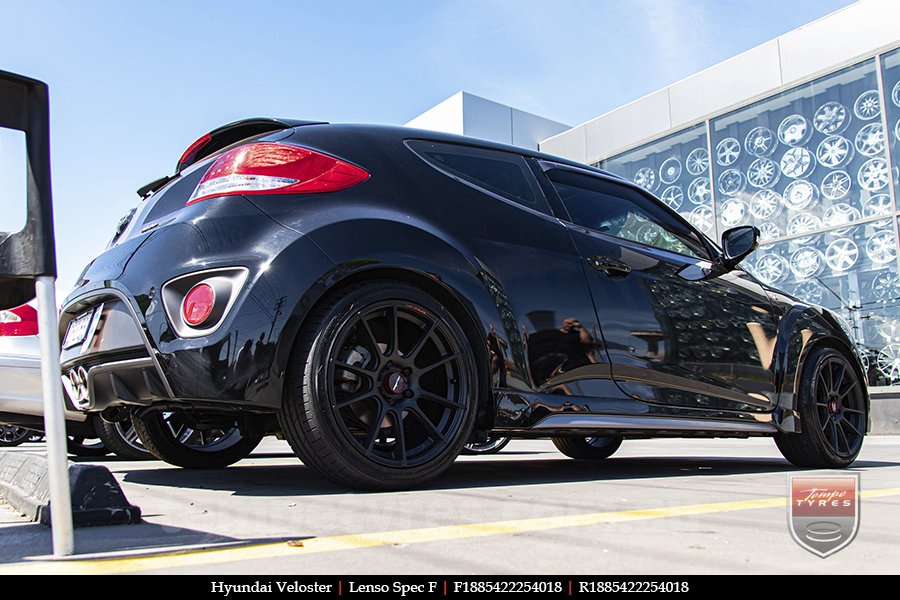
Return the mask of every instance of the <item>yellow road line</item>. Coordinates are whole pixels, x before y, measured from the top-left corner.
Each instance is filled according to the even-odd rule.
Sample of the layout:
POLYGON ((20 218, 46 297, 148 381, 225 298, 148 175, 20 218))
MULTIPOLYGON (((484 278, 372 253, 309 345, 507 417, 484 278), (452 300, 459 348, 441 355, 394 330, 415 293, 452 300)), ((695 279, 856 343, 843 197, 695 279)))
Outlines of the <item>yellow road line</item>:
MULTIPOLYGON (((321 537, 289 543, 284 542, 168 553, 157 555, 123 557, 119 558, 19 563, 0 567, 0 574, 118 574, 171 568, 198 567, 231 562, 304 556, 315 554, 401 544, 405 545, 532 532, 566 528, 758 509, 786 507, 787 497, 772 498, 657 508, 556 516, 392 531, 321 537)), ((900 487, 861 491, 861 498, 876 498, 900 495, 900 487)))

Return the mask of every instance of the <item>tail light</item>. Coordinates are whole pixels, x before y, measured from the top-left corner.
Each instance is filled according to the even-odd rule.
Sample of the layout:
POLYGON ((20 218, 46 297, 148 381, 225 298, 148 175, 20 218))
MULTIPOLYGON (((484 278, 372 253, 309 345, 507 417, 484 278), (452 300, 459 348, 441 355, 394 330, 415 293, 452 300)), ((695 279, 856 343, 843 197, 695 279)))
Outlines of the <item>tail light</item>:
POLYGON ((203 177, 186 205, 190 205, 214 196, 253 194, 296 194, 341 191, 367 180, 370 174, 361 168, 338 159, 306 148, 278 143, 252 143, 227 151, 216 159, 203 177))
POLYGON ((35 308, 27 304, 8 310, 0 311, 0 336, 29 336, 38 334, 38 314, 35 308))

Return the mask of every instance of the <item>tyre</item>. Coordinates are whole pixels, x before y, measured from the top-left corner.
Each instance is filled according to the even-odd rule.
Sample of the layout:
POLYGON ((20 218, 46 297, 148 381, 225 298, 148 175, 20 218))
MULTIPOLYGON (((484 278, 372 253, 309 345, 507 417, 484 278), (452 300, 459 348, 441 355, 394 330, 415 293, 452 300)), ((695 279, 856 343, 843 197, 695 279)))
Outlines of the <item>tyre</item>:
POLYGON ((100 457, 108 455, 110 452, 99 438, 94 437, 88 438, 78 435, 69 435, 67 439, 67 449, 69 454, 82 457, 100 457))
POLYGON ((198 427, 183 414, 176 412, 154 412, 142 417, 133 414, 131 418, 135 430, 143 445, 153 456, 170 464, 190 469, 212 469, 226 467, 248 456, 260 442, 263 437, 253 434, 244 434, 236 420, 222 419, 221 423, 211 426, 198 427))
POLYGON ((109 450, 120 457, 135 460, 149 460, 155 458, 142 444, 130 419, 122 422, 109 423, 98 418, 95 425, 96 432, 100 439, 109 450))
POLYGON ((303 463, 329 480, 348 487, 372 490, 402 489, 417 486, 439 475, 453 463, 471 433, 475 417, 478 378, 472 349, 460 325, 450 311, 420 288, 394 281, 374 281, 352 286, 335 294, 312 312, 299 337, 293 353, 280 419, 286 439, 303 463))
POLYGON ((0 447, 12 447, 20 445, 28 439, 32 432, 24 428, 11 425, 0 424, 0 447))
POLYGON ((467 444, 463 447, 462 454, 467 455, 481 455, 494 454, 499 452, 510 442, 511 438, 505 437, 489 437, 486 442, 480 443, 467 444))
POLYGON ((579 460, 602 460, 607 458, 616 452, 623 441, 621 437, 555 437, 551 440, 558 450, 565 455, 571 458, 579 460))
POLYGON ((780 433, 775 435, 775 442, 786 459, 796 466, 808 468, 842 468, 851 464, 860 452, 866 431, 868 418, 868 404, 864 388, 856 371, 845 356, 832 348, 823 347, 813 351, 804 363, 798 390, 798 410, 800 417, 801 431, 796 433, 780 433))

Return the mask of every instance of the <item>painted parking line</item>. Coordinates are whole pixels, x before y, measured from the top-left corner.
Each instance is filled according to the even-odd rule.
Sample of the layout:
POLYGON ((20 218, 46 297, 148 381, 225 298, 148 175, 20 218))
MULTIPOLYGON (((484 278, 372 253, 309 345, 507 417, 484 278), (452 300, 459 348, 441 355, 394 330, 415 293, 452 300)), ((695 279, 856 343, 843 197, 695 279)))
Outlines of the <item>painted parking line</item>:
MULTIPOLYGON (((0 574, 115 574, 175 568, 196 567, 233 562, 293 557, 401 544, 405 545, 524 533, 604 524, 629 522, 758 509, 786 507, 787 497, 771 498, 668 507, 556 516, 492 522, 321 537, 289 542, 268 543, 225 548, 170 552, 162 554, 117 558, 55 561, 37 561, 0 566, 0 574)), ((865 499, 900 496, 900 487, 862 491, 860 496, 865 499)))

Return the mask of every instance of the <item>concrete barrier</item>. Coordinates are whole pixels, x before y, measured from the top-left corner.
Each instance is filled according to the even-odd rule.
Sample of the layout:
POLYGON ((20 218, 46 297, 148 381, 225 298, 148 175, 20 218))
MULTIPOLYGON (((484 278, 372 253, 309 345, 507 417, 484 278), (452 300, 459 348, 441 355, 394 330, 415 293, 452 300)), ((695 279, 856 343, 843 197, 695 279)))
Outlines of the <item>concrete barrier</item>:
POLYGON ((896 392, 871 392, 871 413, 872 427, 870 433, 873 434, 896 435, 900 434, 900 393, 896 392))
MULTIPOLYGON (((141 519, 141 509, 130 504, 118 483, 105 466, 69 463, 69 476, 74 525, 78 527, 138 523, 141 519)), ((50 511, 49 486, 46 457, 38 454, 6 451, 0 453, 0 497, 18 511, 30 519, 46 526, 50 526, 50 511)))

